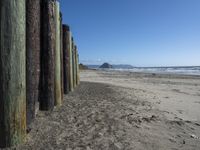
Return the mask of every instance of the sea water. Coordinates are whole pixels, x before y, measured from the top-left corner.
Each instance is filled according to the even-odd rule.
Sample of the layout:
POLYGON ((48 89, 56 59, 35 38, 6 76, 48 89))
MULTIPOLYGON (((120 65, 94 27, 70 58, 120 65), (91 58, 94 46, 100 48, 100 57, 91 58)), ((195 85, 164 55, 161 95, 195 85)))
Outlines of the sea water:
POLYGON ((124 68, 118 69, 120 68, 116 69, 108 69, 111 70, 121 71, 138 72, 151 73, 168 74, 175 74, 192 75, 200 75, 200 66, 192 66, 188 67, 135 67, 131 69, 122 69, 124 68))

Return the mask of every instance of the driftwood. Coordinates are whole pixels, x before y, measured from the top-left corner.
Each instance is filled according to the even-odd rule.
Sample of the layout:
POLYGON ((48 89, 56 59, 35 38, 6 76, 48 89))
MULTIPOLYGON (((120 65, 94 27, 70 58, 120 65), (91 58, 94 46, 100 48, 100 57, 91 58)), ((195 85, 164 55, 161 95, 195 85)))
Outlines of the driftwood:
POLYGON ((25 0, 1 0, 0 3, 0 148, 14 146, 21 143, 25 140, 26 134, 26 76, 25 78, 26 72, 26 62, 25 57, 26 59, 25 53, 26 47, 25 42, 26 44, 26 34, 25 27, 26 23, 25 0))
POLYGON ((27 125, 29 125, 35 117, 35 103, 38 103, 39 84, 40 70, 40 20, 40 16, 41 0, 26 0, 26 95, 27 101, 26 99, 27 115, 27 125))
POLYGON ((54 79, 55 75, 54 70, 55 72, 55 56, 54 58, 55 52, 55 47, 56 33, 55 26, 56 28, 55 21, 55 1, 51 0, 43 0, 42 3, 42 32, 41 36, 42 34, 41 42, 42 40, 41 59, 41 73, 39 98, 40 106, 40 110, 51 110, 54 108, 55 96, 54 92, 55 88, 54 79))

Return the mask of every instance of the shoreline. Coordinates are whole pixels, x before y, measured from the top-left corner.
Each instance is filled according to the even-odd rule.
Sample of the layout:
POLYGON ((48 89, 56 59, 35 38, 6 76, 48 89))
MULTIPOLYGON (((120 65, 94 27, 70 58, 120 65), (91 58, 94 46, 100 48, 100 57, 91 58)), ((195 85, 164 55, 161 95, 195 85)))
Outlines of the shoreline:
POLYGON ((200 75, 191 74, 171 73, 167 72, 169 73, 165 72, 167 73, 151 72, 137 72, 125 70, 117 70, 101 69, 84 69, 86 70, 81 70, 82 72, 87 71, 105 72, 109 72, 111 73, 113 72, 121 74, 130 74, 139 75, 143 76, 146 75, 150 77, 152 76, 163 77, 179 78, 191 78, 200 79, 200 75))
MULTIPOLYGON (((154 71, 137 71, 129 69, 104 69, 95 68, 91 69, 85 69, 87 70, 91 70, 102 71, 106 71, 121 72, 125 72, 134 73, 149 74, 165 75, 171 75, 190 76, 200 77, 200 73, 197 74, 193 73, 188 73, 184 72, 186 73, 174 72, 162 72, 156 71, 158 72, 154 71)), ((157 68, 159 68, 158 66, 157 68)))

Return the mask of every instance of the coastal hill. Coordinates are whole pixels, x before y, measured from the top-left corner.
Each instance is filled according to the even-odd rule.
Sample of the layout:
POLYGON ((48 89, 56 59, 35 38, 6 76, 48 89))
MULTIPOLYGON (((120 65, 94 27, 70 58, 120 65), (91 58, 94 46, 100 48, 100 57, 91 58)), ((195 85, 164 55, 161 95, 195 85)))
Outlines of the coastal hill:
MULTIPOLYGON (((134 66, 127 64, 112 64, 112 66, 111 64, 112 68, 117 69, 131 69, 136 68, 134 66)), ((101 67, 103 65, 87 65, 88 68, 93 69, 97 69, 101 67)))
POLYGON ((113 66, 108 63, 105 63, 103 64, 98 68, 113 68, 113 66))

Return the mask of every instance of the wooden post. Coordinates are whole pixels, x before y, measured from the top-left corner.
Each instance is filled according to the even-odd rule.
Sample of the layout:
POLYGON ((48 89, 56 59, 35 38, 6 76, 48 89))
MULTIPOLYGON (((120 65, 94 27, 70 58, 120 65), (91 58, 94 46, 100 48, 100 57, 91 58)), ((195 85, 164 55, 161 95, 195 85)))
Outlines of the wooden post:
POLYGON ((73 83, 73 87, 75 90, 75 73, 74 60, 74 48, 75 44, 74 46, 74 40, 72 36, 72 73, 73 71, 72 77, 73 83))
POLYGON ((61 62, 61 99, 63 103, 64 95, 64 66, 63 62, 64 64, 63 59, 64 61, 63 52, 63 34, 62 19, 62 14, 60 11, 60 45, 61 49, 60 47, 61 51, 61 58, 60 56, 61 62))
POLYGON ((63 62, 64 66, 64 93, 67 94, 70 92, 68 91, 73 91, 73 78, 72 61, 72 47, 71 34, 70 29, 68 25, 63 25, 63 53, 64 61, 63 59, 64 63, 63 62))
POLYGON ((75 89, 74 78, 74 45, 73 36, 72 39, 72 84, 74 89, 75 89))
POLYGON ((41 81, 39 103, 40 101, 40 110, 53 110, 54 106, 55 99, 54 84, 54 80, 55 72, 54 74, 55 68, 55 57, 54 59, 55 51, 55 43, 56 38, 55 33, 56 35, 55 24, 55 1, 53 0, 43 0, 42 3, 42 37, 41 42, 42 40, 41 59, 41 81))
POLYGON ((75 66, 75 84, 77 87, 78 83, 78 82, 77 78, 78 78, 77 75, 78 77, 78 72, 77 68, 78 70, 77 65, 77 46, 75 44, 74 52, 75 66))
POLYGON ((62 105, 61 94, 61 57, 60 59, 61 54, 60 39, 60 6, 58 1, 56 1, 55 4, 55 11, 56 31, 56 35, 55 46, 56 44, 55 53, 55 105, 61 106, 62 105))
POLYGON ((25 140, 26 134, 26 58, 26 51, 25 53, 26 47, 26 15, 25 0, 1 0, 0 3, 0 148, 10 147, 17 145, 21 143, 25 140))
POLYGON ((26 98, 27 106, 26 104, 27 110, 27 125, 29 125, 35 117, 35 103, 38 103, 39 84, 40 70, 40 18, 40 12, 41 4, 40 0, 26 0, 26 98))
POLYGON ((79 54, 77 52, 77 56, 78 68, 78 86, 80 83, 80 69, 79 66, 80 68, 79 61, 79 54))
POLYGON ((75 50, 76 54, 75 53, 76 60, 76 85, 79 85, 79 67, 78 56, 78 52, 77 45, 75 50))
POLYGON ((74 42, 73 44, 73 81, 74 87, 75 89, 77 85, 76 84, 76 59, 75 55, 76 51, 75 53, 76 46, 74 42))
POLYGON ((70 31, 69 26, 65 25, 63 25, 63 56, 64 60, 63 58, 64 74, 64 93, 67 94, 69 93, 70 80, 69 73, 70 73, 69 70, 69 56, 68 51, 70 51, 70 40, 68 39, 71 39, 70 31))
POLYGON ((70 91, 74 91, 73 74, 74 76, 73 69, 73 52, 72 54, 73 48, 73 36, 72 38, 71 34, 70 32, 70 37, 69 42, 70 40, 70 46, 69 44, 70 48, 68 52, 69 60, 68 58, 69 63, 68 61, 69 65, 69 71, 70 85, 70 91))

